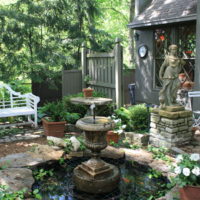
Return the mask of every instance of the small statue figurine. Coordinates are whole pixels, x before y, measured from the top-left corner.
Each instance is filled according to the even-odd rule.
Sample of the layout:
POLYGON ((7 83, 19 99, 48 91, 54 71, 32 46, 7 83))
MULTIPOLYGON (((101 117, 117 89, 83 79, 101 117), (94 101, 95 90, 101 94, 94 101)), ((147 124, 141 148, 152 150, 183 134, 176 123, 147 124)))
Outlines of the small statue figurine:
POLYGON ((164 61, 160 69, 159 73, 159 77, 162 81, 163 82, 163 86, 159 93, 160 108, 162 109, 163 108, 166 106, 178 105, 176 101, 178 88, 180 87, 180 81, 178 77, 178 76, 182 69, 182 67, 185 63, 185 62, 182 58, 178 58, 177 53, 177 45, 172 44, 172 45, 169 46, 169 54, 167 55, 166 56, 164 61))

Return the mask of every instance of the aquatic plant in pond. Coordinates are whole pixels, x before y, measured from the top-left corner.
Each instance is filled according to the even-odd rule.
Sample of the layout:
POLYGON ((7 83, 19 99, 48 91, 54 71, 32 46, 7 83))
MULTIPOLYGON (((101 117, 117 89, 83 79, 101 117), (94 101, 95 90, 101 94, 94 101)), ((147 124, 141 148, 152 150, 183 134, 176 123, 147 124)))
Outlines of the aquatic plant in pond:
POLYGON ((168 190, 166 185, 168 182, 166 178, 162 176, 156 178, 154 176, 150 178, 149 174, 152 173, 152 169, 145 166, 138 165, 138 164, 134 162, 125 161, 121 160, 113 160, 109 159, 105 161, 117 165, 120 169, 121 174, 121 178, 119 188, 108 194, 94 195, 78 191, 75 189, 72 178, 73 169, 84 160, 79 158, 66 161, 65 167, 63 168, 57 165, 50 167, 54 167, 54 176, 48 177, 41 181, 36 182, 33 189, 39 189, 43 200, 80 200, 128 200, 153 200, 165 194, 166 191, 168 190))

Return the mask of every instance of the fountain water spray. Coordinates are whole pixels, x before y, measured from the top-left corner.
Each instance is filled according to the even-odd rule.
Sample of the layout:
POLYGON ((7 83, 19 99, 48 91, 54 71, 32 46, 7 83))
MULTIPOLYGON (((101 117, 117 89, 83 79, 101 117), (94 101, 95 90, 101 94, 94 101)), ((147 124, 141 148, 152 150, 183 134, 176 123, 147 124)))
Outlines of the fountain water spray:
POLYGON ((91 113, 93 117, 93 122, 95 125, 95 107, 96 107, 94 103, 92 105, 91 103, 90 110, 91 108, 91 113))

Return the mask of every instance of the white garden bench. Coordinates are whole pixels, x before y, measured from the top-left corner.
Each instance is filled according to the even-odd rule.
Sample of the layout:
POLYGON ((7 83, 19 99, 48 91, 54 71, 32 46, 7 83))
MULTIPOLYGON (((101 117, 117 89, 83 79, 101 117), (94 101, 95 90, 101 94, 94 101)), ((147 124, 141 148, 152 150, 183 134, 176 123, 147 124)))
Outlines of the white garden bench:
MULTIPOLYGON (((23 94, 23 96, 20 92, 16 92, 11 89, 10 86, 4 83, 0 82, 0 118, 10 117, 23 116, 27 116, 28 118, 28 122, 21 123, 19 124, 18 122, 18 125, 29 124, 33 124, 36 128, 37 126, 37 105, 40 100, 40 98, 36 96, 31 93, 23 94), (34 117, 34 121, 31 120, 31 115, 35 116, 34 117)), ((11 126, 14 124, 6 124, 1 125, 0 123, 0 127, 11 126)))

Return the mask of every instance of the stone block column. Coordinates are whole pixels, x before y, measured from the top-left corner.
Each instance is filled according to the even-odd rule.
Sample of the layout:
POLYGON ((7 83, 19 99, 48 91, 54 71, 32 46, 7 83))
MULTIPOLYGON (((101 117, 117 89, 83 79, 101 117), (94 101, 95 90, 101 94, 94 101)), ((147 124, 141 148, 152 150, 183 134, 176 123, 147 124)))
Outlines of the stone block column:
POLYGON ((172 147, 182 146, 190 142, 193 136, 192 129, 192 112, 184 109, 184 107, 180 106, 170 106, 165 109, 166 110, 157 109, 153 109, 152 114, 151 112, 150 135, 150 144, 154 146, 161 147, 171 148, 172 147))

